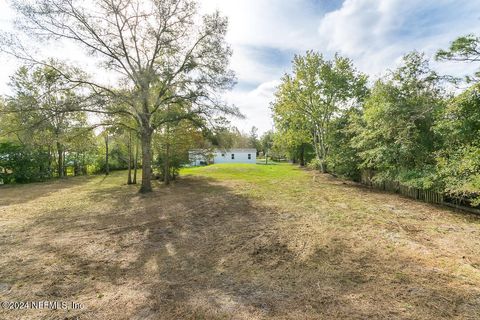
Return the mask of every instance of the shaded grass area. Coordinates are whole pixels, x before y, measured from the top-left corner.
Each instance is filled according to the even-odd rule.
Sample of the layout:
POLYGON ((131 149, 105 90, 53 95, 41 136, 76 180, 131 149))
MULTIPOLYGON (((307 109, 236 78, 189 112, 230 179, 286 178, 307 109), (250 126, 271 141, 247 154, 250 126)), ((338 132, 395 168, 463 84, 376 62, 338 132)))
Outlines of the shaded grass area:
POLYGON ((153 193, 143 196, 137 193, 137 187, 124 185, 124 173, 115 173, 108 178, 94 177, 0 189, 0 300, 14 301, 43 300, 77 301, 84 305, 83 310, 0 310, 0 319, 63 319, 78 316, 82 319, 306 319, 332 318, 355 319, 476 319, 480 313, 480 224, 478 218, 388 194, 376 193, 356 185, 285 164, 269 165, 239 165, 235 164, 182 169, 180 180, 167 188, 157 184, 153 193))

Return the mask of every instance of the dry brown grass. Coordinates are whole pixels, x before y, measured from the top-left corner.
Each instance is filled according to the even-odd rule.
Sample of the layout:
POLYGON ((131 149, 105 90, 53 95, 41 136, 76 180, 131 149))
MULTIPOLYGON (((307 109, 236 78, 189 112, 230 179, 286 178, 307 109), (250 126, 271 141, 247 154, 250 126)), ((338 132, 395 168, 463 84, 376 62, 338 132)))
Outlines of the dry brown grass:
POLYGON ((135 186, 122 185, 124 177, 117 173, 106 179, 99 177, 74 179, 49 183, 0 188, 0 301, 77 301, 85 306, 80 310, 0 310, 0 319, 102 319, 398 319, 478 319, 480 315, 480 218, 384 193, 377 193, 350 183, 290 167, 279 170, 293 170, 288 177, 261 180, 264 168, 259 168, 255 178, 239 177, 225 178, 225 170, 236 170, 225 166, 215 173, 199 170, 168 188, 158 185, 153 193, 146 196, 139 195, 135 186))

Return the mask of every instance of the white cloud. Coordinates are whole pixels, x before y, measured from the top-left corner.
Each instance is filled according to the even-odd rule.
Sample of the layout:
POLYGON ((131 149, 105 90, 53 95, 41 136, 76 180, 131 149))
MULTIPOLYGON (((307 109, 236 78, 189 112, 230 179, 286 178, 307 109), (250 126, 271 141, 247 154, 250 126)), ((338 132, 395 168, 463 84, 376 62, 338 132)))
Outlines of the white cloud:
POLYGON ((276 87, 281 82, 277 80, 272 81, 263 83, 253 90, 251 91, 247 91, 237 90, 227 93, 225 97, 228 102, 234 104, 239 107, 242 113, 246 116, 246 120, 242 121, 238 121, 235 123, 238 128, 247 133, 251 128, 253 126, 257 127, 261 133, 262 133, 273 128, 273 122, 271 118, 270 103, 273 99, 273 95, 276 87))
POLYGON ((238 45, 234 47, 233 56, 231 62, 231 67, 236 73, 237 77, 240 82, 252 83, 256 84, 272 80, 272 76, 276 77, 282 73, 282 69, 276 66, 267 65, 258 60, 256 53, 243 46, 238 45))
POLYGON ((466 33, 480 33, 480 26, 478 22, 480 7, 480 2, 470 1, 427 0, 421 2, 414 0, 346 0, 338 10, 327 13, 321 21, 318 30, 321 40, 326 46, 327 52, 339 52, 353 59, 360 69, 372 75, 377 75, 383 72, 388 68, 394 68, 400 57, 406 53, 415 49, 424 52, 431 58, 438 49, 447 47, 450 41, 466 33))
POLYGON ((220 10, 223 14, 229 17, 230 25, 228 36, 228 40, 235 45, 242 45, 263 46, 287 49, 292 49, 307 48, 311 42, 315 40, 316 36, 315 29, 318 23, 319 17, 312 2, 307 0, 291 0, 287 1, 271 0, 202 0, 201 3, 203 12, 210 12, 216 9, 220 10))

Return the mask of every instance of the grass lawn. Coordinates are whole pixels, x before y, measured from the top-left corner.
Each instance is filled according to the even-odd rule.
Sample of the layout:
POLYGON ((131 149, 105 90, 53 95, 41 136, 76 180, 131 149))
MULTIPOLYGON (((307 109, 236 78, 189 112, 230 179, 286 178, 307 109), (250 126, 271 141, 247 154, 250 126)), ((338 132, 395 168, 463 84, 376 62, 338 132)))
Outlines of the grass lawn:
POLYGON ((125 186, 126 172, 115 172, 108 177, 82 177, 37 184, 0 187, 0 301, 58 301, 82 303, 82 309, 58 310, 0 310, 0 319, 206 319, 478 319, 480 315, 480 217, 414 201, 394 195, 372 191, 352 183, 285 164, 259 165, 240 165, 234 164, 182 169, 180 179, 167 188, 157 183, 152 193, 144 196, 137 193, 138 186, 125 186))

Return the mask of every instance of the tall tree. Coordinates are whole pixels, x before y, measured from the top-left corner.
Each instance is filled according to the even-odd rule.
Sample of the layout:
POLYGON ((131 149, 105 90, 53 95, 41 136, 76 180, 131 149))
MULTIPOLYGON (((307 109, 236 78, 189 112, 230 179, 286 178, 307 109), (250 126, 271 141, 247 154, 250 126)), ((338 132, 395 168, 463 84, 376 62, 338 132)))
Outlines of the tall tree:
POLYGON ((328 138, 331 128, 332 119, 341 111, 357 104, 366 93, 366 83, 367 77, 355 70, 350 59, 337 55, 330 61, 325 59, 321 54, 309 50, 305 56, 295 56, 293 62, 293 74, 284 76, 273 106, 275 114, 277 105, 290 105, 289 112, 298 113, 298 118, 304 120, 310 134, 312 143, 314 147, 319 167, 322 172, 326 172, 326 161, 329 149, 328 138))
POLYGON ((272 132, 271 130, 266 132, 262 135, 259 145, 260 143, 265 159, 265 163, 268 164, 268 157, 271 153, 270 152, 273 146, 274 142, 274 138, 273 131, 272 132))
POLYGON ((258 128, 257 128, 254 126, 252 126, 252 127, 249 134, 250 142, 250 147, 256 149, 258 154, 259 148, 260 150, 260 145, 258 137, 258 128))
POLYGON ((363 168, 375 170, 379 173, 379 178, 406 180, 410 177, 418 177, 428 166, 433 167, 434 163, 434 153, 437 147, 433 131, 433 127, 436 116, 443 106, 443 92, 439 84, 439 77, 429 68, 429 64, 422 53, 412 52, 404 56, 402 65, 384 79, 376 82, 369 97, 364 106, 363 122, 358 128, 357 134, 353 140, 360 153, 363 168))
MULTIPOLYGON (((169 120, 159 120, 157 114, 169 104, 189 101, 192 105, 191 113, 208 117, 217 112, 237 114, 237 110, 221 103, 216 93, 231 88, 234 83, 234 74, 228 67, 231 50, 224 40, 227 29, 227 20, 217 12, 209 15, 199 16, 196 1, 190 0, 97 0, 89 3, 79 0, 41 0, 33 2, 20 0, 14 2, 16 9, 23 15, 18 24, 28 35, 43 40, 62 40, 74 42, 84 48, 85 52, 97 58, 100 68, 118 79, 117 87, 121 86, 124 90, 118 90, 104 82, 98 80, 102 77, 87 78, 66 77, 70 82, 88 85, 94 93, 126 107, 106 111, 121 113, 131 116, 138 124, 142 149, 142 192, 151 192, 152 136, 157 127, 169 120)), ((23 50, 13 52, 16 56, 38 63, 43 63, 23 50)))
MULTIPOLYGON (((311 129, 312 125, 311 120, 305 113, 299 111, 297 106, 290 95, 292 81, 290 76, 285 75, 282 83, 277 90, 275 94, 275 102, 271 105, 276 132, 273 137, 273 141, 276 149, 282 150, 295 164, 298 160, 303 167, 305 164, 305 150, 308 146, 313 146, 312 140, 311 129)), ((264 146, 264 154, 266 154, 266 150, 271 149, 264 146)))
POLYGON ((65 174, 65 156, 72 139, 80 140, 88 137, 88 135, 82 136, 88 129, 85 112, 72 113, 71 110, 82 103, 82 98, 75 86, 66 81, 62 74, 68 72, 64 70, 63 66, 56 64, 54 68, 46 66, 34 68, 30 70, 25 66, 18 69, 11 79, 10 85, 14 93, 8 100, 7 106, 3 112, 8 114, 10 131, 15 133, 16 137, 22 145, 29 145, 39 150, 44 150, 49 153, 56 151, 57 175, 62 178, 65 174))

